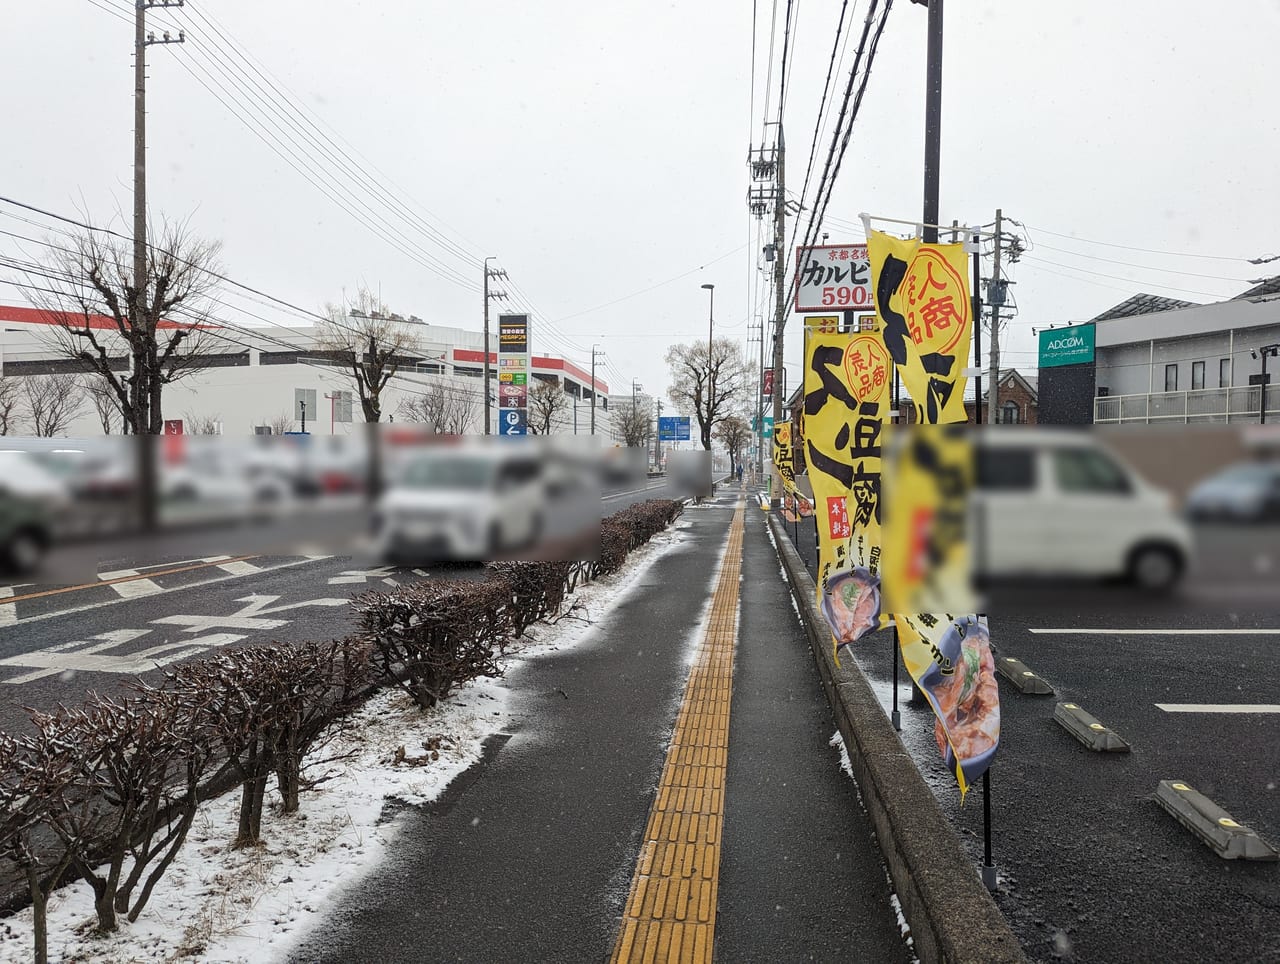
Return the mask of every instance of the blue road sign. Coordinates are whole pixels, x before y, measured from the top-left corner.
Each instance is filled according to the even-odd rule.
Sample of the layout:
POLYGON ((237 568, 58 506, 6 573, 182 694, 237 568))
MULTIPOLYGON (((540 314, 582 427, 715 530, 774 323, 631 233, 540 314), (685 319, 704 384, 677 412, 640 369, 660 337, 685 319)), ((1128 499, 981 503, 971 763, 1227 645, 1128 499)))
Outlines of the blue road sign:
POLYGON ((690 440, 690 418, 677 416, 661 416, 659 420, 659 441, 681 441, 690 440))
POLYGON ((527 409, 505 409, 500 411, 500 434, 504 436, 527 436, 527 409))

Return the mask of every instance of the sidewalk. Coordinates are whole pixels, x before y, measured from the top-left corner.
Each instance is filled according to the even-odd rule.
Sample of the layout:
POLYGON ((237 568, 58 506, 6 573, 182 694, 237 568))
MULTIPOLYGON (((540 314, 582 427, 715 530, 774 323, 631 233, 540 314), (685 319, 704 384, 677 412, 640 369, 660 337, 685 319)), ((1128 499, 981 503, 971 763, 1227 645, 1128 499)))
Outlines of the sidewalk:
POLYGON ((636 960, 907 960, 870 824, 830 742, 835 726, 770 542, 763 512, 748 502, 743 509, 740 559, 729 539, 738 500, 736 484, 721 488, 720 498, 686 512, 686 541, 655 564, 578 646, 524 663, 509 675, 515 721, 509 741, 495 741, 486 758, 432 807, 403 815, 397 857, 354 885, 339 903, 345 909, 298 946, 295 961, 600 961, 628 950, 636 960), (723 794, 671 786, 671 776, 695 757, 708 787, 722 779, 723 794), (641 905, 650 937, 623 948, 618 939, 641 905), (638 860, 657 845, 674 858, 641 862, 648 893, 638 882, 638 860), (699 867, 674 859, 685 854, 717 854, 699 867), (726 573, 741 564, 741 579, 719 579, 722 561, 726 573), (735 597, 742 591, 733 649, 735 597), (727 754, 723 747, 723 713, 728 711, 727 754), (718 655, 700 647, 720 639, 718 655))

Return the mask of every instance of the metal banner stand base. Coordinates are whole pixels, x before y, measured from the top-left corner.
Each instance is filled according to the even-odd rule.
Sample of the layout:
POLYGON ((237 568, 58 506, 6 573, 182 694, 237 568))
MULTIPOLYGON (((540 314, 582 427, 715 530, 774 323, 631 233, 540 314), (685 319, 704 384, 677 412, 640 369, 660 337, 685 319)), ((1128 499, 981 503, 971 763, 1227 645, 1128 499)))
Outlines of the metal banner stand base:
POLYGON ((981 880, 989 892, 995 892, 997 888, 997 869, 992 859, 991 828, 991 814, 990 767, 983 774, 984 822, 984 861, 981 867, 981 880))
POLYGON ((893 680, 893 696, 891 718, 892 725, 896 731, 901 731, 901 717, 898 705, 898 680, 899 646, 897 625, 895 620, 893 627, 892 640, 893 680))

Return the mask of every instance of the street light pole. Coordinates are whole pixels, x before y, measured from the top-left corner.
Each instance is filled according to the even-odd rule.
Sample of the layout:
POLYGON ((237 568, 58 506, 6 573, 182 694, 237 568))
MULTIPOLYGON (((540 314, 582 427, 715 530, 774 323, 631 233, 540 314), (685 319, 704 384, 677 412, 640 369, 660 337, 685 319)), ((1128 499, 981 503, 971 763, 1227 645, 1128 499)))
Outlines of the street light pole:
POLYGON ((713 412, 714 392, 713 372, 714 374, 713 355, 714 308, 714 284, 708 283, 700 286, 710 293, 709 306, 708 365, 707 388, 707 417, 704 442, 706 449, 710 452, 711 430, 711 420, 713 412))

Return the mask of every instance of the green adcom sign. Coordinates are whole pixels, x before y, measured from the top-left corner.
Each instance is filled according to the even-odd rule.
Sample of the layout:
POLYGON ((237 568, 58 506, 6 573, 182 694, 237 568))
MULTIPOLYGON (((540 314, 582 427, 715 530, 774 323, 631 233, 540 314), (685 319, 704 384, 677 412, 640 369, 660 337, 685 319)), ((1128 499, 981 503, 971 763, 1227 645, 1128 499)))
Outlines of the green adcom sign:
POLYGON ((1054 367, 1093 362, 1095 357, 1095 327, 1092 323, 1072 327, 1043 330, 1038 333, 1039 340, 1038 363, 1040 368, 1054 367))

